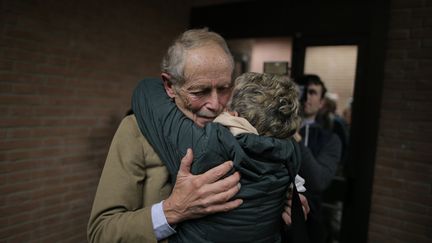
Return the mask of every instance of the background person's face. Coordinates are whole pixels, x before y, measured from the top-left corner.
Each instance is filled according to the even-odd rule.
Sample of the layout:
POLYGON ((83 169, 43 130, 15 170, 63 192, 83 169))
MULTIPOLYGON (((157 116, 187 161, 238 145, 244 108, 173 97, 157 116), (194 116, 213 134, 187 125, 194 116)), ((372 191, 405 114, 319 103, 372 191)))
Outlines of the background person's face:
POLYGON ((323 101, 321 97, 322 93, 322 86, 314 84, 309 84, 305 89, 306 94, 305 95, 305 99, 303 102, 303 113, 306 118, 315 117, 322 105, 323 105, 323 101))
POLYGON ((233 84, 231 78, 232 70, 232 66, 225 52, 218 46, 207 46, 191 50, 186 55, 186 61, 184 71, 186 82, 180 87, 175 87, 175 101, 180 110, 189 118, 193 120, 197 125, 202 126, 211 121, 224 110, 230 98, 233 84))

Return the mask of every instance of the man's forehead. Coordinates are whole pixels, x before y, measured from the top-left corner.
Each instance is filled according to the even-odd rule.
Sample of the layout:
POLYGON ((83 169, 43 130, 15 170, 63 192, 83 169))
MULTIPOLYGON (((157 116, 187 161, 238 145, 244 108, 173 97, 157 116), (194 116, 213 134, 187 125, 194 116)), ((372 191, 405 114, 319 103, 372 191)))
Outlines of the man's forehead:
POLYGON ((232 78, 233 67, 229 57, 219 45, 214 44, 188 50, 185 54, 185 60, 184 73, 185 85, 190 86, 200 84, 214 86, 224 86, 230 83, 232 78))
POLYGON ((307 88, 309 90, 321 91, 322 89, 321 85, 311 83, 311 84, 308 85, 307 88))
POLYGON ((223 87, 232 86, 233 82, 231 79, 224 78, 210 79, 205 78, 201 79, 192 79, 188 80, 188 78, 184 84, 184 88, 190 89, 205 88, 219 88, 223 87))

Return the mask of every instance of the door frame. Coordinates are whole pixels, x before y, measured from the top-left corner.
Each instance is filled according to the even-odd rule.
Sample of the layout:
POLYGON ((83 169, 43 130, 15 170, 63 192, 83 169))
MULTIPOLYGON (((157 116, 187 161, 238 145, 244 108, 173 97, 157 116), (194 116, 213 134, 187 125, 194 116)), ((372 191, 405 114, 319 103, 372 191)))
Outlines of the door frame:
MULTIPOLYGON (((360 190, 363 185, 369 184, 372 188, 373 174, 374 160, 369 160, 363 161, 356 159, 362 151, 354 148, 360 145, 356 142, 364 131, 358 130, 356 124, 362 123, 362 121, 352 119, 352 125, 350 126, 349 149, 347 161, 344 168, 345 176, 344 195, 342 195, 343 201, 343 211, 341 224, 340 237, 341 242, 366 242, 364 241, 356 241, 352 236, 361 229, 366 232, 362 235, 363 239, 367 234, 367 230, 371 203, 369 190, 360 190)), ((304 74, 304 69, 306 48, 310 46, 326 46, 349 45, 355 45, 358 47, 353 95, 352 114, 360 112, 354 103, 360 104, 364 103, 364 96, 357 91, 367 82, 361 78, 364 71, 366 50, 365 38, 359 36, 307 36, 297 33, 293 39, 292 78, 298 77, 304 74)), ((373 130, 378 128, 369 127, 367 130, 373 130)), ((357 114, 357 117, 364 117, 357 114)), ((373 150, 368 152, 374 153, 373 150)))

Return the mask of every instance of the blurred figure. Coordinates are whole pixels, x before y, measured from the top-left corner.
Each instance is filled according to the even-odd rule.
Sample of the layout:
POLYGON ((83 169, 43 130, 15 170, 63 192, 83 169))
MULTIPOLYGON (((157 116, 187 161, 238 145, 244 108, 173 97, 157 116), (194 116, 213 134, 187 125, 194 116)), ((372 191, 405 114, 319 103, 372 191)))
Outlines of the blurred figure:
POLYGON ((323 206, 324 224, 326 225, 328 234, 326 242, 338 242, 342 216, 343 204, 343 199, 345 184, 345 177, 344 169, 346 165, 348 156, 349 136, 349 130, 348 125, 344 118, 337 114, 337 95, 328 92, 324 99, 324 103, 317 116, 317 120, 324 128, 332 131, 339 137, 342 146, 341 157, 336 173, 337 177, 333 179, 331 184, 327 190, 323 194, 323 200, 327 206, 323 206))
POLYGON ((299 174, 305 178, 308 189, 308 197, 311 209, 307 222, 307 229, 311 242, 326 242, 328 235, 323 216, 322 207, 322 193, 327 189, 335 175, 341 158, 342 144, 338 136, 331 129, 332 124, 331 120, 327 120, 327 124, 321 124, 322 120, 320 113, 325 103, 324 98, 327 90, 324 84, 317 75, 305 75, 297 79, 297 83, 303 86, 303 93, 301 101, 302 107, 302 125, 299 133, 301 137, 300 146, 302 157, 302 162, 299 174))
POLYGON ((347 126, 348 131, 351 124, 351 115, 352 103, 353 101, 352 96, 347 103, 347 105, 345 109, 344 108, 342 116, 347 126))
POLYGON ((316 121, 325 129, 332 131, 338 136, 341 142, 342 147, 341 154, 341 158, 337 172, 338 175, 342 175, 344 166, 347 159, 347 155, 349 139, 349 132, 347 123, 344 118, 336 113, 337 109, 337 95, 329 92, 328 91, 323 99, 323 104, 316 117, 316 121))

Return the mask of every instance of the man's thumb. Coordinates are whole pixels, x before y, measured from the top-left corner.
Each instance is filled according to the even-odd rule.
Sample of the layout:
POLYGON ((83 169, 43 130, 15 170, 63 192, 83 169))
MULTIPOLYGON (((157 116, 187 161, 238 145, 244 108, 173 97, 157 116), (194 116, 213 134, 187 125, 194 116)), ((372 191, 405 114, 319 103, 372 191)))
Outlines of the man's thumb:
POLYGON ((192 149, 188 148, 185 156, 182 158, 180 166, 179 173, 184 173, 189 174, 190 172, 191 166, 193 159, 193 154, 192 149))

